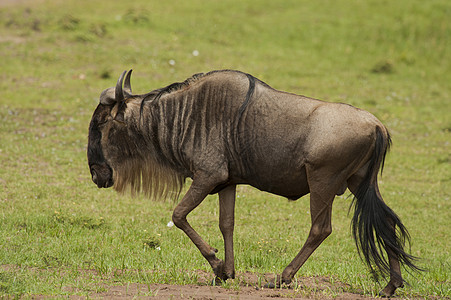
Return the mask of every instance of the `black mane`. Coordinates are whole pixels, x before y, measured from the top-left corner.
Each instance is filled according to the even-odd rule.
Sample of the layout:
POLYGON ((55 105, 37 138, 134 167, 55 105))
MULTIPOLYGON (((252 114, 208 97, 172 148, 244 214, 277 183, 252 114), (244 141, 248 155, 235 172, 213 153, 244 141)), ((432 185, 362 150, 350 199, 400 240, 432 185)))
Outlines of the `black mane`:
POLYGON ((182 82, 176 82, 169 85, 165 87, 151 91, 146 95, 141 103, 140 110, 140 115, 142 115, 143 110, 145 103, 151 100, 155 100, 158 101, 163 95, 171 93, 182 89, 188 86, 192 83, 205 76, 207 74, 201 73, 196 73, 182 82))
POLYGON ((197 73, 188 78, 182 82, 176 82, 162 88, 156 89, 150 92, 145 95, 140 107, 140 115, 142 115, 145 103, 152 100, 158 101, 162 96, 182 89, 187 87, 194 82, 198 81, 200 79, 208 76, 212 74, 223 72, 233 72, 240 73, 247 76, 249 83, 249 90, 246 96, 246 98, 239 112, 240 118, 246 108, 247 107, 252 96, 255 88, 255 83, 257 82, 267 87, 272 88, 264 82, 260 80, 249 74, 239 71, 226 69, 224 70, 217 70, 211 71, 207 73, 197 73))

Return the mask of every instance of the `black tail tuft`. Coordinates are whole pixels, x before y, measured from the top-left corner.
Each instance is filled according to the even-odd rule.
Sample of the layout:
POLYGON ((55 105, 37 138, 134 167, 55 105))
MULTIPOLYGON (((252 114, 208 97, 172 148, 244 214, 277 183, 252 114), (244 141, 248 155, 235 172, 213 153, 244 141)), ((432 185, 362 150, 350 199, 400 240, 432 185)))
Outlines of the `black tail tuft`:
POLYGON ((377 281, 379 271, 382 276, 390 275, 390 268, 388 260, 384 254, 384 250, 392 252, 404 266, 416 271, 422 270, 413 263, 417 258, 405 252, 404 247, 406 243, 410 245, 410 236, 407 230, 393 210, 388 207, 383 201, 378 189, 377 182, 377 176, 379 169, 383 168, 384 160, 391 143, 390 136, 384 134, 378 126, 376 133, 376 140, 375 149, 371 159, 367 174, 358 188, 351 206, 351 208, 354 204, 354 213, 351 224, 353 236, 360 254, 368 265, 377 281), (392 230, 394 225, 397 230, 392 230))

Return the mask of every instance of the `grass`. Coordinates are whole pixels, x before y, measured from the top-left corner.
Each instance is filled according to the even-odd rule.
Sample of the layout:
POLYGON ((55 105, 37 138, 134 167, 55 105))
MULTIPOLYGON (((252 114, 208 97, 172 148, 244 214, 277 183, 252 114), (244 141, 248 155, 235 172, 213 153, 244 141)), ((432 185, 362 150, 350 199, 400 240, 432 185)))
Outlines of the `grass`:
MULTIPOLYGON (((167 226, 175 203, 120 196, 109 190, 98 190, 90 179, 86 158, 87 127, 101 90, 113 85, 123 70, 134 68, 133 89, 137 92, 143 92, 182 80, 195 73, 224 68, 238 69, 253 74, 276 88, 327 100, 345 102, 366 109, 379 117, 392 133, 394 145, 387 160, 381 188, 386 201, 400 216, 412 235, 412 254, 422 257, 421 264, 430 270, 415 276, 405 274, 411 284, 398 292, 401 297, 451 297, 451 270, 449 229, 451 216, 451 118, 451 26, 449 22, 451 7, 446 0, 420 1, 234 1, 135 1, 131 4, 113 1, 49 1, 0 4, 0 160, 0 295, 43 295, 89 294, 103 289, 105 280, 111 283, 148 282, 195 283, 199 280, 194 270, 209 270, 208 264, 181 231, 167 226)), ((238 189, 235 247, 237 272, 280 273, 299 250, 308 233, 310 220, 306 198, 293 202, 243 186, 238 189)), ((329 275, 350 285, 349 289, 374 296, 379 289, 358 257, 349 231, 350 217, 347 213, 350 200, 346 194, 334 203, 333 232, 299 271, 298 276, 329 275)), ((223 255, 221 236, 217 225, 218 211, 217 196, 210 196, 190 217, 191 224, 223 255)))

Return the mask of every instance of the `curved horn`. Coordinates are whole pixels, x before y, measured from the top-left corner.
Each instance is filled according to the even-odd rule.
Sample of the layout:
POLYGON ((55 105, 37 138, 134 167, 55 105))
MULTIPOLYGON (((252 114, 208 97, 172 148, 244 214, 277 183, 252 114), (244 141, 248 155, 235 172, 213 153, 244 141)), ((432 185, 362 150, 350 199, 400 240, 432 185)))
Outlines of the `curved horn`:
POLYGON ((125 78, 124 85, 124 91, 127 97, 131 96, 132 94, 131 83, 130 85, 131 74, 133 70, 131 69, 130 69, 127 74, 125 78))
POLYGON ((119 78, 116 85, 115 90, 115 99, 117 103, 123 102, 124 100, 124 95, 122 87, 122 84, 124 80, 124 77, 126 73, 126 71, 124 71, 119 78))

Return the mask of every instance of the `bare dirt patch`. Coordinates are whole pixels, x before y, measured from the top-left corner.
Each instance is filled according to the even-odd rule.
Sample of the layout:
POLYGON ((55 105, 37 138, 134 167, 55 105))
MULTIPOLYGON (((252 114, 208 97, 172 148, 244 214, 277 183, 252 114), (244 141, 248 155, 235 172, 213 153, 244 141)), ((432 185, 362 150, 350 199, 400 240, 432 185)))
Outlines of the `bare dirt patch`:
MULTIPOLYGON (((261 286, 273 278, 274 274, 267 274, 261 275, 248 272, 239 274, 235 280, 222 286, 213 286, 209 284, 212 275, 207 272, 198 270, 199 281, 204 283, 185 285, 159 284, 146 284, 132 283, 117 285, 103 286, 103 292, 93 292, 83 296, 70 296, 71 299, 84 299, 87 297, 97 299, 126 299, 130 298, 147 299, 196 299, 200 300, 219 299, 241 299, 239 300, 284 298, 293 299, 373 299, 372 297, 364 296, 359 291, 349 292, 350 288, 349 285, 327 277, 305 277, 288 288, 269 289, 261 286)), ((72 293, 79 293, 72 289, 72 293)))
MULTIPOLYGON (((84 284, 68 285, 62 285, 60 290, 53 291, 50 295, 25 294, 12 294, 31 297, 33 299, 49 299, 61 296, 71 299, 175 299, 218 300, 227 299, 231 300, 270 299, 342 299, 346 300, 355 299, 381 299, 363 295, 363 291, 353 288, 349 284, 341 282, 334 278, 325 276, 305 277, 299 278, 288 287, 272 289, 262 287, 274 279, 274 273, 260 274, 248 272, 237 274, 236 278, 220 286, 214 286, 210 284, 214 275, 209 271, 200 270, 190 273, 198 279, 193 284, 181 285, 166 283, 147 283, 127 282, 126 277, 122 277, 119 271, 115 274, 101 274, 95 270, 78 269, 77 274, 78 280, 84 284)), ((48 272, 59 272, 62 277, 66 271, 56 268, 42 269, 38 268, 27 268, 33 275, 38 277, 48 272)), ((0 265, 0 271, 16 273, 25 268, 15 265, 0 265)), ((135 270, 123 270, 128 273, 135 270)), ((390 299, 402 299, 396 297, 390 299)), ((160 272, 155 270, 150 272, 160 272)), ((433 297, 430 299, 439 299, 433 297)))
MULTIPOLYGON (((142 285, 134 284, 126 286, 118 286, 112 287, 108 292, 92 295, 89 297, 95 297, 114 299, 133 297, 159 299, 200 299, 204 300, 211 299, 267 299, 281 298, 302 299, 321 298, 319 299, 333 298, 332 296, 328 296, 321 293, 304 295, 302 291, 297 291, 290 289, 264 289, 248 286, 239 288, 239 290, 227 289, 223 287, 213 286, 188 285, 184 286, 161 284, 142 285)), ((371 299, 360 295, 346 293, 348 294, 342 294, 334 299, 371 299)))

